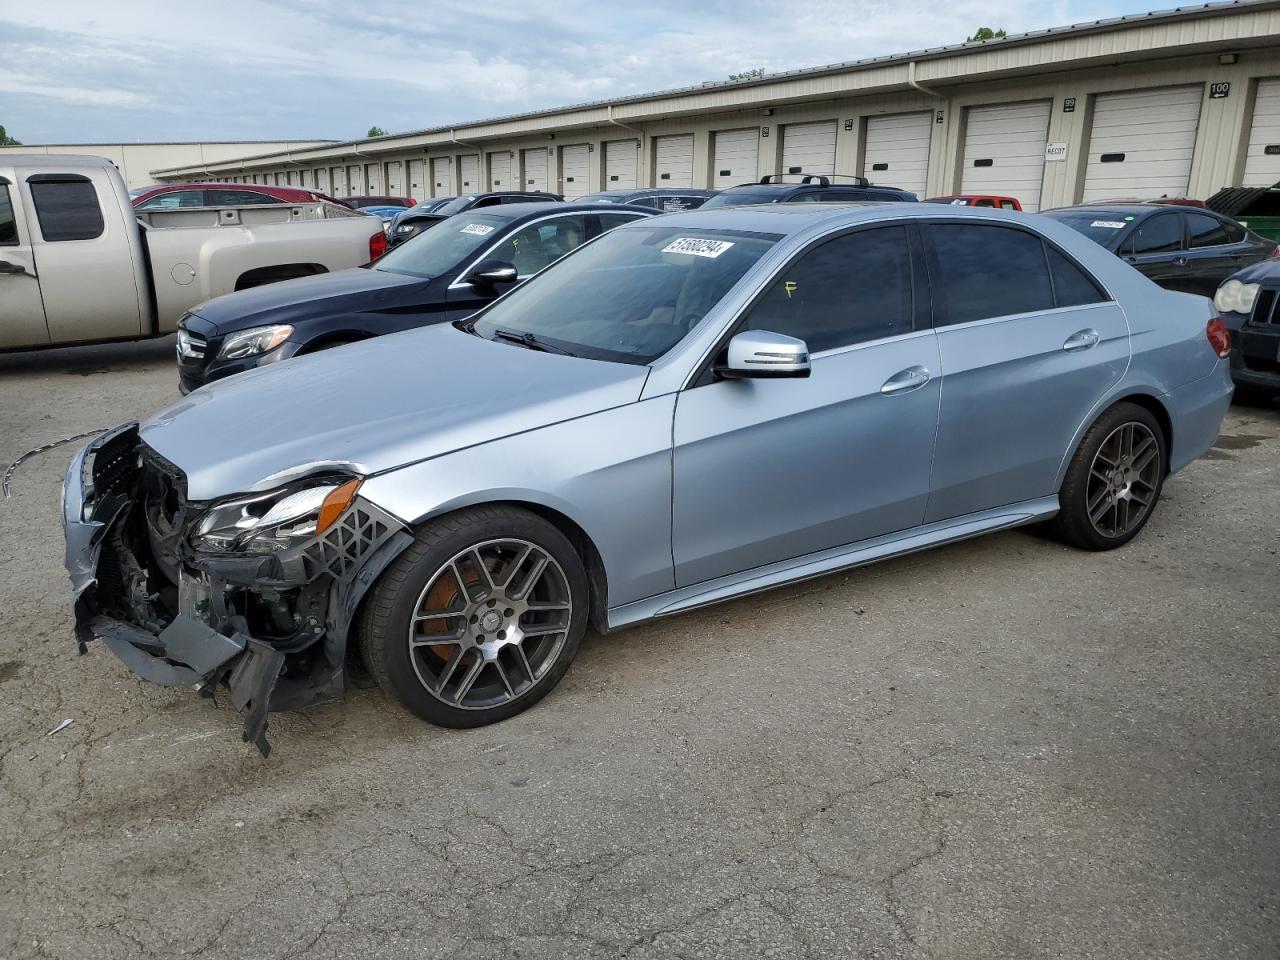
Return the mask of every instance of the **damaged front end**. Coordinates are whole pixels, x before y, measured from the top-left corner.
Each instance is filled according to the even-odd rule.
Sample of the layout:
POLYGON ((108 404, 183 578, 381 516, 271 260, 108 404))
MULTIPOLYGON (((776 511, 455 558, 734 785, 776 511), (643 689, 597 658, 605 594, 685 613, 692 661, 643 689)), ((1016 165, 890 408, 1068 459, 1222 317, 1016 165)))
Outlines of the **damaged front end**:
POLYGON ((67 569, 72 580, 76 636, 81 654, 92 637, 99 636, 132 671, 158 684, 195 686, 208 696, 225 682, 234 706, 245 713, 244 739, 268 754, 266 712, 294 709, 339 696, 344 689, 347 634, 361 598, 380 573, 413 539, 401 522, 358 496, 360 478, 324 472, 278 489, 202 503, 187 501, 184 473, 140 440, 136 422, 103 433, 71 459, 63 486, 63 519, 67 569))

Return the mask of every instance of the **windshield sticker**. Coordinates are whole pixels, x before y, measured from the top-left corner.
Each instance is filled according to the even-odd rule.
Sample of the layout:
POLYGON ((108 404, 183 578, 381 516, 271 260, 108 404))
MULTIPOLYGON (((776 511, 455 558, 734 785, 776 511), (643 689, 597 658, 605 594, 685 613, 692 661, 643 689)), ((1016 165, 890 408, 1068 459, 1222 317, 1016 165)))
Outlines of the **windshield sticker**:
POLYGON ((713 240, 698 238, 677 238, 665 247, 661 252, 687 255, 710 258, 717 258, 733 246, 733 242, 713 240))
POLYGON ((467 225, 461 229, 460 233, 479 236, 485 236, 492 232, 495 228, 490 225, 475 223, 467 225))
POLYGON ((1091 227, 1114 229, 1122 229, 1126 226, 1126 222, 1120 221, 1096 220, 1091 223, 1091 227))

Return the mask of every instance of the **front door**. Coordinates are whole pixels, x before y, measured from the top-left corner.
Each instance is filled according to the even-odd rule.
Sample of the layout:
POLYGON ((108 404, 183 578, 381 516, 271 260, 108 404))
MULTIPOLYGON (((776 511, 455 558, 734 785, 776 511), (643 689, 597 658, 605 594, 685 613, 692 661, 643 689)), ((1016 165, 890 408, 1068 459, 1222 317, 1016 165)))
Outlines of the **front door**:
POLYGON ((677 399, 673 447, 673 549, 677 586, 687 585, 916 526, 924 516, 939 404, 938 349, 917 282, 906 227, 888 226, 860 230, 817 243, 786 265, 734 329, 768 330, 804 339, 810 348, 812 372, 808 379, 719 380, 689 387, 677 399))
POLYGON ((1057 473, 1078 429, 1110 387, 1121 378, 1129 359, 1128 329, 1122 311, 1076 262, 1032 232, 997 223, 931 223, 924 228, 931 252, 930 270, 942 373, 942 404, 927 523, 1054 495, 1057 473))
POLYGON ((0 347, 19 347, 40 345, 50 342, 34 255, 20 195, 15 184, 12 170, 0 168, 0 305, 0 347))

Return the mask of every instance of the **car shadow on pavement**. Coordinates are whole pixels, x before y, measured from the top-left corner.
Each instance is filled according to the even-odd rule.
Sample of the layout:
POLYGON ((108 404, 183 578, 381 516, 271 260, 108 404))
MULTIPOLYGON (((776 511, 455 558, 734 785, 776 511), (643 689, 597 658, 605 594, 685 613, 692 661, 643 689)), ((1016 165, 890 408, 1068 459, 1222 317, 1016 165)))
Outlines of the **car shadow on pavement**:
POLYGON ((7 353, 0 353, 0 379, 10 376, 37 375, 56 373, 85 376, 104 373, 124 372, 174 361, 175 336, 169 335, 156 340, 133 341, 7 353))

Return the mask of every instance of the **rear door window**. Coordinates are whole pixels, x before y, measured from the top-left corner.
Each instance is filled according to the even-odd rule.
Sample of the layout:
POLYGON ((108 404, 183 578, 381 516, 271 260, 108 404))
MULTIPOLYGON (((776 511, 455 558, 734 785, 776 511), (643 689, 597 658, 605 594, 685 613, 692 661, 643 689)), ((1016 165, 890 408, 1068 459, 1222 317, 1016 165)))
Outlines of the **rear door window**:
POLYGON ((1230 242, 1224 222, 1215 217, 1206 214, 1194 213, 1187 213, 1186 218, 1190 248, 1198 248, 1222 245, 1230 242))
POLYGON ((804 339, 811 353, 911 332, 913 328, 913 287, 911 255, 904 225, 868 229, 838 237, 809 250, 779 272, 775 281, 749 312, 741 329, 764 330, 804 339))
POLYGON ((84 178, 69 178, 37 181, 33 178, 28 181, 42 237, 47 242, 60 242, 93 239, 102 235, 105 226, 95 189, 90 181, 84 178))
POLYGON ((0 179, 0 245, 16 245, 18 241, 15 216, 10 197, 8 185, 0 179))
POLYGON ((1055 307, 1043 240, 1037 235, 1013 228, 986 224, 929 224, 925 232, 931 239, 934 257, 931 271, 935 293, 935 322, 941 326, 1046 310, 1055 307))
POLYGON ((1045 248, 1048 257, 1053 284, 1056 307, 1075 306, 1108 301, 1110 297, 1078 266, 1053 246, 1046 244, 1045 248))
POLYGON ((1124 253, 1134 255, 1138 255, 1174 252, 1183 249, 1183 234, 1181 218, 1176 214, 1170 213, 1152 217, 1139 223, 1125 244, 1124 253))

